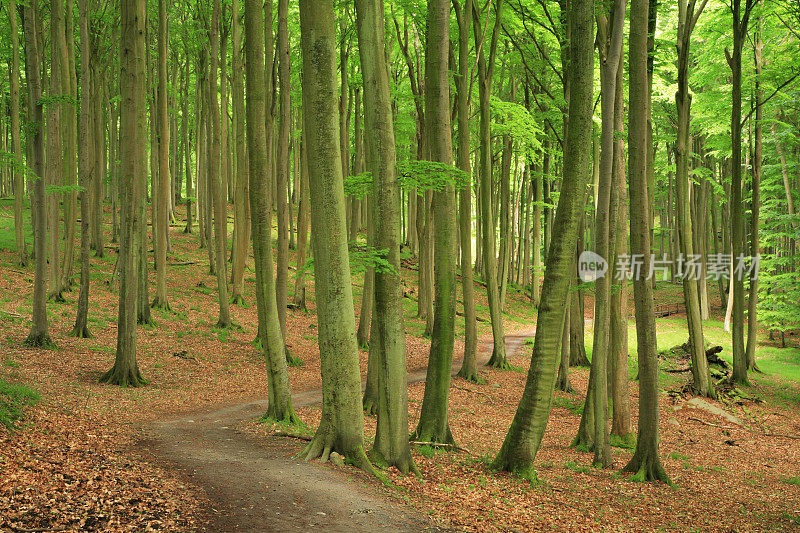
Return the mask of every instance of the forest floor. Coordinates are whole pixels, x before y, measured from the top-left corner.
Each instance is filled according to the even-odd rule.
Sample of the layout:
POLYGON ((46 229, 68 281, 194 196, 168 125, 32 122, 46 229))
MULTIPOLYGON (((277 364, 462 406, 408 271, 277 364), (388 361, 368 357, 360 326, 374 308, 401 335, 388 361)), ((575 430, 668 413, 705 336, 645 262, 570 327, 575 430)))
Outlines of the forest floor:
MULTIPOLYGON (((292 462, 303 441, 272 435, 272 429, 257 421, 264 409, 266 373, 260 352, 252 343, 256 330, 252 268, 245 273, 245 305, 230 308, 239 329, 217 330, 216 279, 209 274, 207 249, 198 249, 198 235, 184 235, 182 223, 172 227, 169 278, 171 312, 153 309, 154 325, 139 328, 139 366, 151 384, 141 389, 121 389, 96 383, 100 374, 112 366, 116 335, 117 292, 113 278, 116 245, 107 243, 104 256, 91 258, 92 283, 89 324, 94 339, 69 338, 78 287, 65 294, 66 303, 48 303, 51 333, 57 350, 33 350, 21 346, 30 326, 33 269, 14 266, 13 226, 0 206, 0 394, 31 399, 16 430, 0 427, 0 529, 211 530, 248 529, 248 516, 296 515, 295 527, 364 530, 380 525, 388 529, 525 530, 658 530, 773 531, 800 530, 800 354, 795 336, 784 350, 761 338, 757 361, 766 374, 754 374, 752 387, 709 403, 725 412, 694 406, 680 391, 688 374, 661 372, 661 454, 674 486, 635 483, 617 472, 633 454, 631 449, 613 448, 615 469, 591 469, 591 455, 568 446, 577 429, 589 370, 575 367, 570 374, 576 394, 557 393, 543 446, 537 458, 538 485, 490 470, 488 463, 502 442, 524 386, 531 351, 523 346, 510 357, 518 372, 481 367, 482 385, 452 380, 450 414, 453 435, 466 452, 456 453, 413 447, 421 478, 388 472, 393 484, 389 489, 352 468, 292 462), (242 467, 258 476, 231 476, 226 489, 224 475, 242 467), (325 479, 303 498, 302 490, 325 479), (271 505, 270 514, 252 515, 271 505)), ((298 414, 312 429, 319 419, 318 394, 321 385, 312 276, 308 276, 308 311, 288 309, 287 345, 305 364, 289 369, 298 414)), ((411 377, 426 368, 429 341, 416 314, 416 266, 409 262, 404 269, 408 366, 411 377)), ((536 312, 522 292, 510 286, 505 319, 506 330, 532 336, 536 312)), ((676 315, 657 320, 659 347, 664 350, 686 341, 684 318, 676 315)), ((425 383, 409 379, 410 429, 417 423, 425 383)), ((730 361, 730 340, 717 320, 705 323, 709 342, 724 345, 722 356, 730 361)), ((484 287, 476 284, 480 335, 490 333, 484 287)), ((680 300, 680 286, 664 283, 655 291, 659 304, 680 300)), ((681 369, 686 363, 666 353, 661 362, 662 369, 681 369)), ((631 376, 636 376, 635 329, 630 328, 631 376)), ((463 320, 457 320, 457 357, 463 349, 463 320)), ((631 381, 631 406, 636 424, 637 385, 631 381)), ((362 275, 353 276, 358 314, 362 275)), ((374 435, 375 418, 366 418, 367 439, 374 435)), ((366 372, 367 351, 361 351, 362 375, 366 372)), ((294 265, 289 276, 290 298, 294 282, 294 265)), ((591 347, 591 329, 587 329, 587 352, 591 347)))

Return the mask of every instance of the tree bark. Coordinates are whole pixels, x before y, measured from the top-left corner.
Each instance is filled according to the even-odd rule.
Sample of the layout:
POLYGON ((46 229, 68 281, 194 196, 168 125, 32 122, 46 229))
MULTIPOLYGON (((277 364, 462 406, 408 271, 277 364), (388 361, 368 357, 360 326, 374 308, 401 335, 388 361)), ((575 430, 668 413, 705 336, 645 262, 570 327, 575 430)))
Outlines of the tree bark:
POLYGON ((571 62, 572 82, 569 110, 570 124, 565 141, 564 162, 564 177, 552 230, 552 240, 543 283, 531 364, 522 397, 508 433, 498 454, 492 464, 494 468, 511 472, 529 479, 536 479, 533 463, 539 448, 550 413, 560 342, 562 336, 568 288, 571 282, 575 251, 580 220, 584 207, 591 147, 594 60, 593 49, 593 19, 594 3, 588 0, 574 0, 571 9, 571 62))
POLYGON ((169 228, 169 222, 167 214, 167 207, 170 191, 169 145, 170 139, 167 100, 167 13, 166 0, 159 0, 158 45, 158 92, 157 96, 158 116, 158 199, 155 216, 158 220, 158 225, 153 228, 157 230, 156 241, 156 290, 152 306, 168 310, 170 309, 166 288, 167 282, 167 236, 169 228))
MULTIPOLYGON (((631 241, 631 253, 643 255, 642 272, 649 272, 650 260, 649 195, 647 189, 647 156, 648 144, 647 125, 648 103, 650 96, 647 76, 648 0, 631 0, 630 15, 629 60, 629 125, 628 129, 631 241)), ((658 367, 655 320, 652 283, 643 276, 634 276, 634 291, 639 369, 639 415, 637 445, 634 455, 623 471, 635 473, 635 477, 643 481, 663 481, 669 483, 669 479, 661 464, 659 453, 659 430, 658 367)))
POLYGON ((17 10, 16 0, 9 0, 8 9, 10 20, 12 57, 10 81, 10 100, 12 151, 15 165, 12 169, 14 198, 14 215, 15 237, 17 256, 17 266, 27 266, 28 260, 24 231, 24 221, 23 217, 25 196, 25 175, 22 165, 22 156, 20 132, 20 111, 19 107, 20 93, 20 59, 17 10))
POLYGON ((54 346, 49 336, 46 303, 47 281, 47 256, 46 243, 48 222, 46 208, 44 163, 45 165, 44 137, 42 133, 43 115, 41 79, 40 23, 38 9, 29 3, 24 6, 25 67, 28 90, 29 113, 33 126, 30 131, 28 143, 31 148, 32 161, 28 166, 33 170, 34 180, 32 186, 32 210, 34 230, 34 255, 35 262, 32 319, 32 326, 24 344, 35 347, 49 347, 54 346))
POLYGON ((320 457, 326 461, 332 451, 336 451, 360 467, 369 470, 373 469, 364 451, 360 378, 345 218, 345 204, 339 134, 339 115, 336 108, 336 43, 333 2, 329 0, 300 0, 303 110, 307 143, 312 226, 312 243, 315 259, 315 280, 323 393, 321 421, 313 439, 300 455, 308 460, 320 457))
POLYGON ((249 195, 256 280, 255 288, 257 305, 259 338, 267 365, 269 407, 265 417, 280 422, 299 423, 292 406, 288 371, 284 351, 285 346, 278 319, 274 287, 270 211, 267 170, 266 97, 264 50, 265 34, 271 37, 271 27, 265 31, 265 11, 271 25, 271 1, 264 4, 258 0, 245 0, 245 61, 248 102, 246 107, 249 172, 249 195))
POLYGON ((140 373, 137 362, 137 295, 138 291, 135 242, 140 226, 144 225, 139 204, 143 199, 142 190, 143 176, 146 168, 143 148, 145 140, 144 127, 146 115, 144 93, 145 74, 144 63, 145 35, 145 0, 122 0, 120 23, 120 159, 120 196, 121 218, 119 255, 118 259, 120 285, 116 356, 114 366, 100 378, 101 382, 123 386, 138 387, 147 383, 140 373))
POLYGON ((372 214, 375 248, 387 251, 385 258, 393 269, 374 272, 375 294, 375 319, 372 326, 378 357, 378 386, 377 425, 373 456, 379 464, 395 466, 402 472, 417 471, 410 453, 408 438, 408 411, 403 301, 400 258, 401 226, 401 196, 396 167, 396 154, 390 89, 385 57, 384 16, 383 0, 356 0, 356 12, 360 53, 364 86, 364 105, 365 127, 370 133, 368 140, 369 165, 373 176, 372 214))

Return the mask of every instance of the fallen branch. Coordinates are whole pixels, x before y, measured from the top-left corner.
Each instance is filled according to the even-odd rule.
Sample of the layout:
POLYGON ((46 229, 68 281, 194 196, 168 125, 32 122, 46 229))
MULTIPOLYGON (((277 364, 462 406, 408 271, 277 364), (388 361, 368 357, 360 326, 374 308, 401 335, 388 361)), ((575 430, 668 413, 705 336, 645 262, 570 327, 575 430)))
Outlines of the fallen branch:
POLYGON ((443 448, 466 453, 469 455, 473 455, 470 451, 455 444, 439 443, 419 441, 410 441, 410 444, 415 445, 424 446, 428 446, 436 448, 443 448))
POLYGON ((486 393, 465 387, 461 387, 454 384, 450 385, 456 389, 465 391, 481 395, 486 397, 489 401, 489 403, 494 404, 494 403, 491 397, 486 393))
POLYGON ((270 434, 273 436, 280 437, 286 437, 293 438, 305 441, 312 441, 312 436, 305 435, 300 433, 279 431, 276 431, 270 434))
POLYGON ((171 262, 167 264, 170 266, 182 266, 193 265, 197 263, 196 261, 186 261, 182 262, 171 262))
POLYGON ((735 429, 729 426, 724 426, 705 421, 695 417, 689 417, 689 420, 700 422, 700 423, 708 426, 715 427, 728 430, 733 429, 735 429))

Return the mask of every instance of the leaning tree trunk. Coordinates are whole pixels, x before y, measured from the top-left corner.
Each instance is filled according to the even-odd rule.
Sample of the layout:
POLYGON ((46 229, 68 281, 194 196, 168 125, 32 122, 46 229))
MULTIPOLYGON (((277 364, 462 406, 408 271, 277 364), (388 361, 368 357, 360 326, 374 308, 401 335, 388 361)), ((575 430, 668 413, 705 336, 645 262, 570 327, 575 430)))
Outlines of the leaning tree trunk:
MULTIPOLYGON (((647 187, 647 114, 649 95, 647 73, 648 0, 631 0, 629 49, 629 126, 628 130, 631 254, 640 254, 643 258, 642 272, 649 272, 651 257, 650 253, 649 198, 647 187)), ((642 275, 634 277, 634 291, 639 369, 639 417, 636 449, 633 457, 624 469, 644 481, 670 481, 660 462, 659 446, 658 360, 652 283, 642 275)))
POLYGON ((35 177, 32 187, 32 210, 34 229, 34 248, 35 264, 32 321, 31 330, 25 342, 27 346, 48 347, 53 344, 49 336, 46 303, 47 279, 47 261, 46 240, 47 225, 44 171, 45 156, 44 145, 44 137, 42 133, 43 116, 42 93, 40 76, 41 70, 41 52, 39 46, 40 40, 39 36, 40 26, 38 9, 28 3, 24 7, 25 69, 28 88, 29 113, 33 126, 30 131, 29 145, 31 149, 32 161, 28 166, 32 168, 35 177))
POLYGON ((321 458, 326 461, 332 451, 336 451, 362 468, 373 469, 364 449, 361 387, 347 240, 341 154, 339 143, 339 119, 336 103, 337 82, 336 75, 336 45, 335 20, 332 0, 300 0, 302 64, 302 92, 308 160, 316 294, 323 393, 321 421, 313 438, 301 455, 307 459, 321 458))
MULTIPOLYGON (((269 404, 266 417, 279 422, 299 423, 292 406, 288 371, 284 352, 284 342, 278 319, 274 286, 271 238, 271 214, 268 196, 266 114, 264 47, 265 28, 261 2, 257 0, 245 0, 245 61, 248 102, 246 107, 249 174, 249 195, 256 280, 255 288, 257 305, 259 335, 267 366, 269 404)), ((267 3, 269 17, 271 22, 271 3, 267 3)))
POLYGON ((392 266, 392 270, 382 270, 374 272, 375 294, 375 319, 372 325, 372 337, 378 346, 371 347, 378 355, 378 386, 377 425, 373 455, 380 464, 395 466, 403 473, 416 469, 411 456, 408 439, 408 411, 403 300, 400 259, 401 223, 401 194, 396 168, 396 155, 391 95, 384 51, 384 0, 356 0, 356 13, 364 89, 365 126, 368 131, 369 155, 368 161, 373 177, 372 209, 374 245, 378 249, 387 251, 385 259, 392 266))
POLYGON ((593 37, 593 19, 594 3, 589 0, 573 0, 571 15, 571 64, 572 82, 569 109, 570 123, 565 141, 564 160, 564 177, 552 229, 550 250, 547 256, 531 364, 522 397, 504 443, 492 464, 494 468, 512 472, 529 479, 536 479, 533 463, 540 446, 549 416, 551 405, 568 288, 571 281, 577 237, 589 176, 586 170, 590 166, 593 77, 594 72, 593 37))
POLYGON ((137 277, 135 242, 140 226, 144 224, 138 204, 144 200, 141 184, 146 166, 143 148, 145 140, 144 128, 145 118, 144 94, 145 0, 123 0, 121 4, 120 67, 120 173, 119 177, 121 214, 119 257, 119 304, 116 353, 114 366, 101 377, 99 381, 122 386, 138 387, 147 383, 140 373, 137 362, 137 277))

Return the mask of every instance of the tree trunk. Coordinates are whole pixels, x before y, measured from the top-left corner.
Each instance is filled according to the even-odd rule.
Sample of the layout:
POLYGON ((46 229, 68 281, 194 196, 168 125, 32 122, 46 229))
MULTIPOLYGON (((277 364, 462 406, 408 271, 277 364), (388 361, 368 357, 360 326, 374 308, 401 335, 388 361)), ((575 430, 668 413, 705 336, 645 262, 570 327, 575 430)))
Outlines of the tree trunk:
MULTIPOLYGON (((496 23, 493 29, 488 63, 482 47, 478 56, 479 91, 480 103, 480 199, 483 264, 484 268, 483 277, 486 280, 493 338, 493 352, 488 364, 497 368, 506 369, 510 368, 506 355, 503 321, 501 310, 495 258, 495 243, 494 216, 492 212, 492 173, 490 128, 491 110, 490 99, 495 57, 500 24, 503 0, 497 0, 495 8, 496 23)), ((483 30, 480 23, 481 17, 473 12, 473 24, 476 43, 481 41, 483 30)))
MULTIPOLYGON (((90 216, 88 190, 92 181, 94 170, 94 159, 95 155, 88 142, 90 124, 90 92, 84 89, 81 93, 79 130, 80 140, 78 147, 79 151, 79 170, 81 190, 80 195, 81 224, 80 259, 81 264, 80 283, 80 289, 77 307, 76 319, 71 335, 81 338, 91 338, 87 323, 89 295, 89 280, 90 216)), ((89 81, 90 63, 88 19, 88 0, 80 0, 79 7, 79 25, 81 48, 81 80, 89 81)))
POLYGON ((742 85, 742 49, 747 33, 749 18, 755 0, 746 0, 745 12, 740 18, 741 8, 741 0, 732 0, 733 22, 733 52, 728 57, 728 62, 732 72, 732 104, 731 127, 732 159, 731 190, 731 226, 732 256, 734 263, 734 268, 731 272, 733 288, 732 326, 733 362, 733 382, 744 385, 749 383, 747 372, 748 367, 744 341, 744 276, 735 274, 736 263, 743 259, 744 235, 744 212, 742 188, 742 163, 741 159, 742 143, 741 91, 742 85))
POLYGON ((572 83, 569 110, 570 123, 565 140, 564 161, 564 177, 552 230, 552 241, 543 283, 531 364, 523 394, 506 438, 492 465, 497 469, 508 471, 532 480, 536 478, 533 463, 538 452, 550 412, 560 344, 565 316, 564 311, 571 278, 580 220, 584 207, 591 147, 594 60, 593 49, 593 2, 586 0, 573 0, 571 12, 571 69, 572 83))
POLYGON ((459 190, 459 211, 462 291, 465 324, 463 361, 458 376, 469 381, 476 382, 480 380, 477 369, 477 326, 472 266, 472 231, 471 227, 472 209, 472 175, 470 165, 469 143, 470 139, 469 120, 469 32, 472 25, 472 0, 465 0, 463 8, 455 10, 459 19, 459 75, 457 81, 458 107, 457 111, 458 133, 458 167, 470 177, 466 186, 459 190))
POLYGON ((219 307, 219 316, 216 326, 222 328, 228 328, 231 324, 227 283, 227 203, 223 194, 222 181, 226 178, 220 175, 221 134, 220 121, 220 111, 217 95, 218 64, 220 40, 219 34, 220 0, 214 0, 212 9, 211 34, 210 67, 208 88, 212 131, 212 145, 209 156, 208 182, 211 189, 211 196, 213 200, 216 274, 217 278, 219 307))
POLYGON ((360 376, 345 218, 345 204, 339 134, 339 117, 336 107, 336 44, 333 2, 329 0, 300 0, 302 64, 302 86, 304 117, 307 143, 312 225, 312 243, 315 259, 315 280, 323 393, 321 421, 315 435, 300 455, 308 460, 319 457, 326 461, 333 450, 365 469, 372 469, 364 450, 360 376))
MULTIPOLYGON (((647 189, 647 155, 648 145, 647 124, 648 102, 650 98, 647 74, 648 0, 631 0, 630 15, 629 60, 629 125, 628 129, 631 241, 631 253, 643 255, 642 272, 649 272, 650 261, 649 195, 647 189)), ((643 481, 664 481, 669 483, 669 479, 661 464, 659 453, 658 361, 652 284, 644 275, 634 276, 634 291, 639 369, 639 415, 637 445, 634 455, 623 471, 635 473, 635 477, 643 481)))
MULTIPOLYGON (((448 416, 448 401, 454 345, 455 308, 456 298, 455 262, 457 253, 455 207, 455 192, 453 184, 449 183, 440 190, 433 192, 432 218, 435 242, 433 259, 435 299, 432 338, 426 377, 424 397, 419 422, 411 440, 442 443, 453 443, 448 416)), ((425 131, 430 161, 452 165, 452 153, 450 123, 450 96, 448 79, 449 23, 450 2, 446 0, 428 0, 428 31, 426 41, 425 68, 425 94, 426 114, 425 131)))
POLYGON ((300 198, 298 212, 297 233, 297 274, 295 282, 294 305, 301 310, 307 310, 306 303, 306 295, 305 280, 308 249, 309 217, 310 219, 309 204, 309 192, 307 158, 307 146, 305 136, 305 131, 303 130, 300 149, 301 153, 300 185, 300 198))
POLYGON ((23 267, 28 265, 28 259, 24 231, 24 221, 23 216, 25 196, 25 174, 23 170, 20 131, 20 111, 19 107, 20 93, 20 55, 18 37, 18 24, 16 0, 9 0, 8 9, 11 25, 11 39, 12 57, 10 81, 10 104, 12 149, 14 164, 12 168, 14 199, 14 215, 15 237, 17 256, 17 265, 23 267))
POLYGON ((35 178, 32 184, 32 209, 34 232, 34 254, 35 264, 32 319, 32 326, 24 344, 34 347, 49 347, 54 346, 49 336, 46 303, 47 281, 47 252, 46 248, 47 230, 47 221, 44 175, 45 154, 44 147, 44 138, 42 130, 43 118, 42 92, 40 75, 41 71, 40 28, 38 9, 29 3, 24 6, 25 67, 28 90, 28 99, 30 120, 34 126, 30 129, 28 144, 31 148, 32 162, 27 165, 33 170, 35 178))
MULTIPOLYGON (((752 171, 751 229, 750 256, 753 262, 759 254, 759 232, 760 188, 762 173, 762 162, 763 152, 762 131, 763 109, 762 102, 763 96, 761 87, 763 43, 762 39, 761 20, 759 17, 755 40, 754 60, 755 64, 755 121, 754 128, 755 144, 752 171)), ((758 272, 752 268, 749 280, 750 284, 748 302, 748 325, 746 351, 747 370, 758 370, 755 357, 758 331, 757 324, 758 272)))
POLYGON ((403 301, 400 258, 401 226, 401 194, 397 175, 394 130, 388 74, 385 57, 383 0, 356 0, 356 11, 360 53, 364 86, 364 113, 366 129, 372 133, 368 137, 368 159, 373 177, 372 213, 375 248, 387 251, 385 258, 393 268, 374 272, 375 294, 375 319, 372 325, 378 359, 378 396, 376 436, 373 451, 376 462, 389 466, 395 466, 402 472, 417 471, 410 453, 408 438, 408 411, 403 301))
POLYGON ((288 370, 284 353, 284 342, 278 319, 274 287, 271 236, 271 216, 268 192, 266 114, 266 93, 269 86, 265 84, 264 41, 265 35, 271 40, 272 33, 271 26, 272 16, 271 1, 264 4, 258 0, 245 0, 245 61, 248 102, 246 107, 249 172, 249 195, 256 280, 255 288, 257 304, 259 337, 267 365, 269 407, 265 416, 279 422, 295 423, 299 422, 292 407, 288 370), (264 18, 269 21, 270 27, 265 30, 264 18))
MULTIPOLYGON (((694 234, 690 209, 690 188, 688 142, 690 127, 691 96, 688 89, 689 48, 692 30, 697 19, 694 9, 694 3, 681 0, 679 4, 679 17, 677 42, 678 58, 678 89, 675 96, 678 119, 677 139, 675 144, 677 224, 680 251, 686 259, 693 260, 695 252, 694 234)), ((714 387, 710 377, 706 356, 697 279, 689 279, 684 272, 683 286, 692 362, 693 386, 697 393, 702 396, 715 397, 714 387)))
POLYGON ((167 214, 167 206, 170 195, 170 185, 169 150, 170 134, 167 101, 167 13, 166 0, 159 0, 158 45, 158 92, 157 96, 158 116, 158 200, 154 217, 158 219, 158 225, 153 227, 155 232, 157 227, 156 244, 156 290, 152 306, 168 310, 170 309, 166 288, 167 284, 167 238, 169 227, 169 222, 167 214))
MULTIPOLYGON (((286 333, 288 260, 289 249, 288 228, 288 186, 289 164, 289 140, 291 125, 291 107, 290 92, 291 88, 290 71, 290 54, 288 32, 288 0, 278 0, 278 11, 277 53, 279 58, 280 110, 277 162, 276 188, 278 242, 277 254, 276 295, 278 314, 282 334, 285 341, 286 333)), ((299 364, 286 347, 286 354, 287 362, 291 365, 299 364)))
POLYGON ((101 382, 123 386, 137 387, 148 383, 140 374, 137 362, 137 275, 135 245, 136 235, 144 222, 138 205, 144 198, 141 193, 146 167, 143 148, 145 140, 144 130, 145 116, 144 94, 145 4, 144 0, 123 0, 121 4, 120 55, 120 191, 121 221, 118 263, 119 267, 119 305, 116 356, 114 366, 100 378, 101 382))
POLYGON ((245 130, 245 118, 243 72, 243 59, 240 11, 239 0, 233 0, 233 7, 233 79, 233 96, 235 140, 236 172, 234 180, 235 237, 232 270, 232 301, 238 305, 244 302, 243 291, 244 273, 248 256, 250 237, 250 212, 248 200, 249 193, 245 130))

